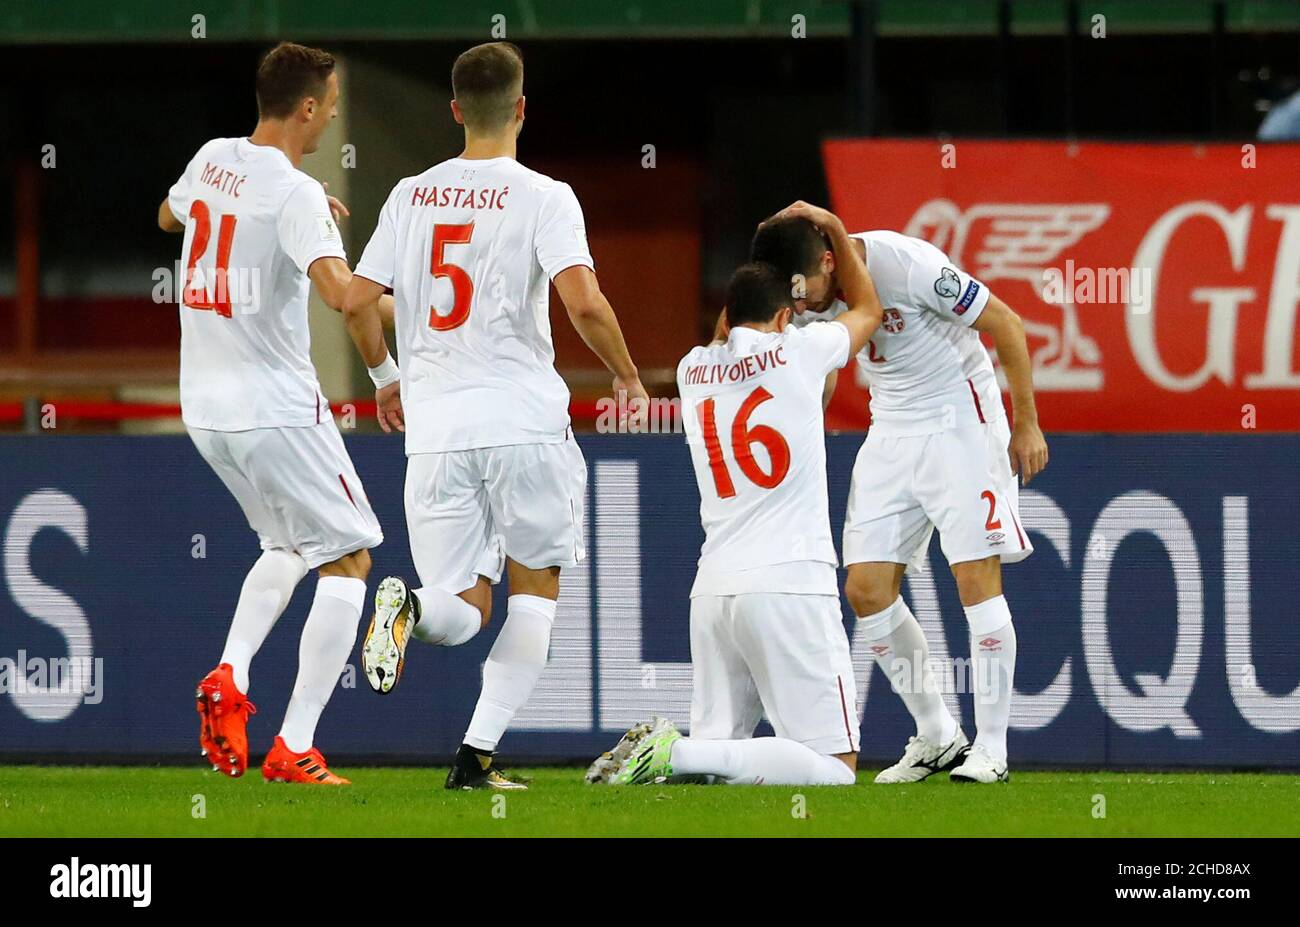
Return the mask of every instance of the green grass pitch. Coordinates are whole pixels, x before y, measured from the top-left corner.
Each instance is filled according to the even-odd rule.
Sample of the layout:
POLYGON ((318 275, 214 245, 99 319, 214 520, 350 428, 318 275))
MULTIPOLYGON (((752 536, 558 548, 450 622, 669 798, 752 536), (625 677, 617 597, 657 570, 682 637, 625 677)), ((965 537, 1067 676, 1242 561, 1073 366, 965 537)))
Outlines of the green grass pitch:
POLYGON ((579 769, 548 768, 516 771, 534 778, 529 792, 446 792, 441 786, 445 769, 339 768, 355 784, 336 789, 264 783, 255 768, 242 780, 228 780, 201 769, 142 767, 64 767, 0 766, 0 834, 7 836, 899 836, 1295 836, 1300 833, 1300 775, 1217 773, 1014 772, 1009 785, 957 785, 942 777, 908 786, 876 786, 863 770, 855 787, 741 787, 677 785, 619 788, 585 786, 579 769))

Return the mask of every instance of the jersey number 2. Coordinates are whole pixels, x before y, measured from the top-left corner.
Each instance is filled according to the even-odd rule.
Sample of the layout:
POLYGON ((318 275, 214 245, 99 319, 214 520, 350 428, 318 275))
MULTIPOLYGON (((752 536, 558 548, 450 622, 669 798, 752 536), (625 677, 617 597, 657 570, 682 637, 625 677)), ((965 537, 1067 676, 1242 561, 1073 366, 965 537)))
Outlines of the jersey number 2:
POLYGON ((431 253, 431 270, 434 278, 447 277, 453 286, 454 301, 450 312, 441 315, 435 305, 430 307, 429 326, 436 331, 447 331, 457 328, 467 320, 470 313, 473 293, 473 282, 463 267, 444 261, 445 247, 449 244, 470 244, 474 228, 473 223, 465 224, 438 224, 434 226, 433 242, 431 253))
POLYGON ((186 269, 183 303, 187 307, 200 310, 213 310, 219 315, 229 319, 233 314, 230 295, 229 264, 236 223, 236 215, 221 215, 215 261, 215 295, 210 299, 206 287, 193 287, 192 280, 197 262, 206 253, 211 235, 211 214, 208 205, 203 200, 196 200, 191 204, 190 215, 196 222, 186 269))
MULTIPOLYGON (((790 464, 790 449, 784 437, 775 429, 766 425, 748 426, 748 418, 759 405, 773 397, 766 389, 760 386, 750 393, 738 410, 731 429, 731 444, 734 457, 743 474, 759 488, 772 489, 779 485, 788 473, 790 464), (770 473, 765 473, 749 449, 753 443, 761 444, 767 450, 772 469, 770 473)), ((697 409, 710 466, 719 498, 726 499, 736 495, 736 490, 722 453, 715 416, 715 399, 709 398, 700 403, 697 409)))
POLYGON ((996 498, 994 492, 987 490, 981 493, 981 498, 988 502, 989 512, 986 522, 985 529, 989 531, 999 530, 1002 527, 1000 519, 996 519, 996 498))

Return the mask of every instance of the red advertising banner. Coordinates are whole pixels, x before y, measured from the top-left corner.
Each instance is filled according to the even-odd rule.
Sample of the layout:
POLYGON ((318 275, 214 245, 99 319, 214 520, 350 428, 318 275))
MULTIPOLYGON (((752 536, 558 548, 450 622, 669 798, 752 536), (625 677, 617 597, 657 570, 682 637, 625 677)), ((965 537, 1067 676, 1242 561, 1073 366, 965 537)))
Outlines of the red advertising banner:
MULTIPOLYGON (((1297 309, 1300 302, 1300 145, 1240 144, 1122 144, 1043 142, 834 140, 823 146, 833 207, 852 231, 888 228, 931 241, 1016 310, 1026 323, 1041 421, 1045 431, 1118 432, 1300 431, 1300 358, 1296 351, 1297 309)), ((832 428, 862 428, 868 423, 865 390, 855 372, 842 377, 827 420, 832 428)))

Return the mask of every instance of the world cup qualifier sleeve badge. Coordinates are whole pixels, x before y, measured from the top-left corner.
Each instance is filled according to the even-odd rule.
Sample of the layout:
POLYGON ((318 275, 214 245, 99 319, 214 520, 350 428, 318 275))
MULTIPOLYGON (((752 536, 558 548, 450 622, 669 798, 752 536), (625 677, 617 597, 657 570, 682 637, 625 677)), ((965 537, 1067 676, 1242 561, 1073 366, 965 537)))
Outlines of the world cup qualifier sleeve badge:
POLYGON ((969 280, 963 293, 961 289, 961 280, 956 270, 950 267, 944 267, 939 278, 934 282, 934 288, 937 294, 946 299, 954 300, 953 313, 958 316, 963 315, 970 308, 979 292, 981 285, 973 279, 969 280))
POLYGON ((935 292, 943 298, 955 300, 960 292, 960 280, 956 271, 950 267, 944 267, 941 272, 941 276, 934 283, 935 292))

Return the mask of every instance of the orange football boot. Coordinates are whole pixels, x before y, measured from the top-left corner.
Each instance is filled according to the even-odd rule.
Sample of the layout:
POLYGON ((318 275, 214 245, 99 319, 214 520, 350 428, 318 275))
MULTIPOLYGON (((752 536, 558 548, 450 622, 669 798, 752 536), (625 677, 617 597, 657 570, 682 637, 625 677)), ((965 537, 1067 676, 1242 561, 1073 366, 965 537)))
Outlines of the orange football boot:
POLYGON ((320 752, 314 747, 304 753, 296 753, 290 750, 281 737, 277 735, 272 748, 268 754, 262 768, 264 779, 269 782, 286 782, 323 785, 351 785, 350 781, 331 772, 320 752))
POLYGON ((248 758, 247 725, 249 716, 256 713, 256 708, 235 685, 232 667, 224 662, 209 673, 199 684, 196 691, 197 710, 201 718, 200 741, 203 753, 213 765, 213 769, 235 777, 242 776, 246 770, 248 758))

